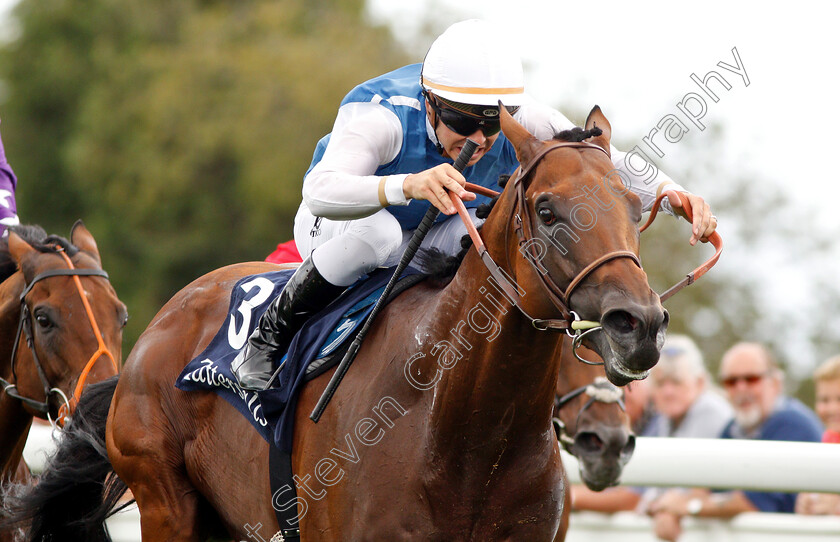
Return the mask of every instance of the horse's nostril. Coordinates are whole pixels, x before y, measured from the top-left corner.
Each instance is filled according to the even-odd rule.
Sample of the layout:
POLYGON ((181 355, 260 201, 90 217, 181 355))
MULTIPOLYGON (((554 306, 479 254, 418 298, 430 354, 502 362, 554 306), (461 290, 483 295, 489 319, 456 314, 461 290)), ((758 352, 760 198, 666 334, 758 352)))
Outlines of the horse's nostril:
POLYGON ((626 334, 635 332, 639 326, 639 320, 628 312, 621 310, 617 310, 611 312, 604 317, 602 322, 605 327, 608 327, 615 332, 626 334))
POLYGON ((579 452, 586 454, 592 454, 599 453, 604 449, 604 444, 600 437, 593 432, 580 432, 575 437, 575 446, 579 452))

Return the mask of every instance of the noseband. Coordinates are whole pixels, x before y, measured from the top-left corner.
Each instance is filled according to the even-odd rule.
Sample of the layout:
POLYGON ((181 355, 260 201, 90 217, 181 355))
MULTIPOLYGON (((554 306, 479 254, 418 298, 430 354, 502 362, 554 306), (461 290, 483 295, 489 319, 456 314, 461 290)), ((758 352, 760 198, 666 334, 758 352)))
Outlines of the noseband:
MULTIPOLYGON (((560 397, 556 397, 555 408, 558 413, 565 406, 574 399, 585 393, 589 395, 589 399, 580 410, 576 419, 575 432, 579 426, 580 418, 586 410, 596 402, 600 402, 606 404, 617 403, 622 411, 626 411, 622 390, 612 384, 604 377, 599 376, 591 383, 580 387, 560 397)), ((558 418, 553 418, 553 422, 558 439, 566 451, 573 455, 574 438, 570 436, 564 422, 558 418)))
POLYGON ((38 413, 45 414, 51 423, 49 401, 51 395, 58 394, 63 401, 56 421, 60 427, 78 401, 89 373, 96 361, 104 355, 110 359, 116 372, 120 372, 115 359, 105 344, 91 308, 78 277, 83 276, 97 276, 109 279, 108 275, 104 270, 92 269, 76 269, 62 247, 56 247, 57 253, 63 257, 69 268, 49 270, 36 275, 24 289, 20 296, 21 308, 19 322, 11 357, 13 380, 17 380, 15 372, 15 364, 21 333, 25 335, 27 345, 32 354, 33 360, 44 390, 45 401, 40 401, 20 395, 15 384, 0 378, 0 383, 7 395, 20 401, 38 413), (51 386, 42 363, 39 358, 35 347, 31 313, 25 300, 26 296, 37 282, 55 276, 72 276, 98 343, 98 350, 93 354, 80 374, 73 396, 70 401, 60 388, 51 386))

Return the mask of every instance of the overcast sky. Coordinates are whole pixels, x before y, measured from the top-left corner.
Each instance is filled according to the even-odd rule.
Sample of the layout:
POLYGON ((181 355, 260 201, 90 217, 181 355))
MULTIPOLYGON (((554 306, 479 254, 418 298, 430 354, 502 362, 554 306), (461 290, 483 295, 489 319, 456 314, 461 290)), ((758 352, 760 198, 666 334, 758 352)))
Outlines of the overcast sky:
MULTIPOLYGON (((396 28, 399 34, 411 36, 418 11, 433 5, 442 25, 464 18, 475 17, 495 21, 509 28, 527 68, 527 91, 540 101, 581 110, 600 104, 622 140, 639 141, 667 114, 678 114, 677 105, 689 91, 700 94, 708 106, 702 123, 723 123, 727 129, 729 153, 790 188, 789 193, 820 204, 822 224, 840 232, 840 214, 833 209, 840 194, 839 176, 830 163, 836 152, 833 144, 840 119, 838 111, 838 59, 840 40, 836 26, 838 10, 827 3, 808 1, 786 4, 708 0, 701 3, 667 2, 569 2, 553 0, 460 0, 456 2, 370 0, 372 15, 396 28), (712 69, 724 76, 732 89, 709 83, 720 99, 716 104, 689 78, 693 73, 702 79, 712 69), (719 61, 735 66, 732 49, 736 48, 749 81, 718 66, 719 61), (818 187, 823 192, 817 199, 805 193, 818 187)), ((665 144, 660 164, 666 173, 674 157, 665 144)), ((702 142, 704 134, 692 124, 687 125, 693 131, 687 135, 702 142)), ((421 61, 423 49, 416 52, 421 61)))

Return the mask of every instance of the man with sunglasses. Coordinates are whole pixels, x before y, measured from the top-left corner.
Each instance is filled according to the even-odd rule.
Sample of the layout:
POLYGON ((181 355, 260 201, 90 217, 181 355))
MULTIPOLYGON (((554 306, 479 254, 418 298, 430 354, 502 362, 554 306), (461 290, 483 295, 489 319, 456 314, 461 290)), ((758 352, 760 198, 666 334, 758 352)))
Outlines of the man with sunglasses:
MULTIPOLYGON (((476 225, 475 208, 489 199, 464 190, 466 181, 494 188, 500 175, 512 173, 518 165, 513 147, 500 132, 499 101, 536 137, 549 140, 558 132, 575 127, 563 114, 526 98, 521 60, 499 38, 503 31, 484 21, 470 20, 451 25, 430 47, 423 64, 409 65, 356 86, 342 101, 331 133, 319 141, 303 184, 303 199, 295 220, 295 242, 305 261, 266 312, 231 368, 244 389, 263 389, 268 383, 276 353, 285 349, 303 322, 367 273, 380 266, 395 265, 431 203, 442 212, 420 248, 434 248, 450 256, 458 253, 465 230, 447 194, 448 190, 463 199, 476 225), (462 175, 452 165, 468 137, 479 145, 462 175)), ((612 161, 648 211, 663 186, 683 191, 664 174, 643 178, 625 160, 626 154, 612 148, 612 161)), ((694 217, 691 245, 708 237, 717 226, 708 206, 699 196, 689 195, 694 217)), ((662 203, 668 213, 680 202, 662 203)))
MULTIPOLYGON (((797 399, 785 396, 783 392, 783 374, 769 350, 761 344, 742 342, 731 347, 723 356, 720 368, 720 381, 734 410, 734 418, 723 430, 722 438, 816 442, 821 442, 822 424, 811 410, 797 399)), ((724 492, 711 492, 707 490, 694 490, 690 494, 670 491, 651 506, 654 513, 674 514, 676 521, 670 530, 656 533, 664 540, 676 540, 679 534, 679 518, 686 515, 729 518, 743 512, 753 511, 793 513, 797 494, 774 492, 738 491, 724 492)))

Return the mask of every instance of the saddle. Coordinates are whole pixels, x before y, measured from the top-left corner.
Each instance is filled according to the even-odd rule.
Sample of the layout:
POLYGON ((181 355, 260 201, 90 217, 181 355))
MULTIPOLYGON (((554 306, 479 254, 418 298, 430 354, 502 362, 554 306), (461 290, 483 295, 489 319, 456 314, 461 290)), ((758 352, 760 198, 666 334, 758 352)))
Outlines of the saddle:
MULTIPOLYGON (((290 450, 293 433, 296 401, 299 392, 304 384, 334 367, 341 359, 393 273, 393 269, 376 269, 368 278, 353 285, 327 307, 307 321, 291 342, 288 351, 284 357, 286 361, 272 388, 256 392, 241 389, 231 371, 230 364, 253 330, 262 314, 292 275, 295 270, 281 270, 245 277, 239 280, 233 288, 227 316, 209 345, 184 368, 174 384, 183 391, 212 391, 219 394, 242 414, 266 441, 286 450, 290 450)), ((413 268, 408 268, 387 301, 423 280, 427 277, 413 268)))
MULTIPOLYGON (((376 270, 366 279, 352 286, 328 306, 305 323, 293 339, 284 357, 285 363, 272 388, 256 392, 240 389, 229 367, 265 311, 294 273, 294 269, 270 272, 241 278, 232 289, 227 317, 208 346, 184 368, 174 384, 184 391, 204 390, 218 393, 241 413, 269 444, 269 472, 272 495, 286 495, 293 503, 297 498, 291 462, 291 450, 297 397, 303 385, 328 371, 340 362, 394 272, 392 268, 376 270)), ((281 530, 272 540, 299 540, 300 532, 297 523, 297 507, 274 507, 281 530)), ((386 304, 406 290, 424 280, 427 276, 412 268, 407 268, 385 302, 386 304)))

